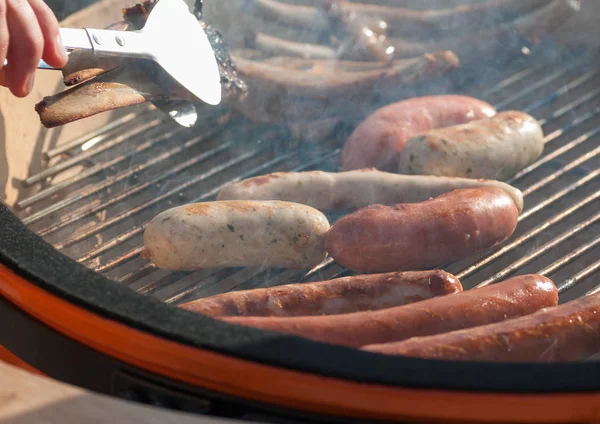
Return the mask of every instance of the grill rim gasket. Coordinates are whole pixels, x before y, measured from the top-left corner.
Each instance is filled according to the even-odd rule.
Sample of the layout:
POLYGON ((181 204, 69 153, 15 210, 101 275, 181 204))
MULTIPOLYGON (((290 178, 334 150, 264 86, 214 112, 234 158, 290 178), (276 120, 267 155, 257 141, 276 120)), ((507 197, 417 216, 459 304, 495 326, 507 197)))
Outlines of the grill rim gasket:
POLYGON ((225 323, 166 304, 157 299, 139 294, 110 280, 63 255, 25 226, 5 205, 0 204, 0 262, 38 287, 99 316, 166 340, 273 367, 365 384, 375 384, 400 388, 501 393, 585 393, 600 391, 600 369, 595 362, 563 363, 559 364, 497 363, 446 361, 388 356, 312 341, 306 339, 225 323))

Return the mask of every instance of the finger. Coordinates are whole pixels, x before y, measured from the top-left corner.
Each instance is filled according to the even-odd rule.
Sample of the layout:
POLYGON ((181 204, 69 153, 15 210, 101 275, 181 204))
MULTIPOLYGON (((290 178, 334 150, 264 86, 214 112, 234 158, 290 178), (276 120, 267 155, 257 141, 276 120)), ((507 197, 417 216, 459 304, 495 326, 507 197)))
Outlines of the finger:
POLYGON ((6 0, 0 0, 0 72, 1 72, 5 58, 6 59, 9 43, 9 35, 6 18, 7 13, 6 0))
POLYGON ((51 66, 61 68, 66 64, 68 57, 65 49, 62 43, 59 32, 59 24, 56 17, 52 11, 43 0, 28 0, 31 7, 36 16, 44 38, 44 48, 42 58, 51 66))
POLYGON ((10 38, 10 48, 7 56, 8 60, 8 64, 6 68, 6 75, 9 87, 14 95, 18 97, 24 97, 29 94, 33 86, 35 71, 43 53, 44 39, 36 17, 30 5, 24 0, 7 0, 7 21, 10 38))

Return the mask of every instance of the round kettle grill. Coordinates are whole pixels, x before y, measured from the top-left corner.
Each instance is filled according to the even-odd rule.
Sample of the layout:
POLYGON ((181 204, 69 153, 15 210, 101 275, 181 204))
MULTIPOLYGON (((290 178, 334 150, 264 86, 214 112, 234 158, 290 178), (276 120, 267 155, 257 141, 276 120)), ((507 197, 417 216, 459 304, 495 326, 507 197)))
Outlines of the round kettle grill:
MULTIPOLYGON (((48 164, 22 181, 28 189, 11 205, 0 205, 0 349, 1 360, 87 389, 139 402, 196 413, 275 422, 345 422, 349 421, 446 422, 583 423, 599 419, 600 369, 593 358, 585 362, 552 364, 456 362, 385 356, 225 323, 175 307, 186 301, 227 291, 301 281, 315 281, 349 274, 330 260, 309 272, 257 269, 228 269, 170 273, 158 270, 141 255, 141 237, 145 223, 161 211, 180 204, 214 199, 220 188, 228 182, 276 171, 337 170, 341 148, 350 129, 340 125, 328 139, 315 144, 295 142, 286 128, 276 125, 257 125, 240 116, 214 126, 183 128, 152 107, 140 106, 71 141, 44 152, 48 164), (62 179, 54 178, 74 169, 62 179)), ((499 110, 522 110, 533 115, 544 127, 546 147, 543 156, 508 182, 524 191, 525 208, 513 238, 489 252, 443 267, 460 278, 466 290, 483 281, 494 283, 517 274, 536 273, 549 276, 558 285, 562 302, 600 290, 600 212, 600 58, 595 50, 578 44, 559 49, 551 39, 527 54, 513 55, 486 65, 485 71, 462 68, 429 88, 467 94, 489 102, 499 110)))

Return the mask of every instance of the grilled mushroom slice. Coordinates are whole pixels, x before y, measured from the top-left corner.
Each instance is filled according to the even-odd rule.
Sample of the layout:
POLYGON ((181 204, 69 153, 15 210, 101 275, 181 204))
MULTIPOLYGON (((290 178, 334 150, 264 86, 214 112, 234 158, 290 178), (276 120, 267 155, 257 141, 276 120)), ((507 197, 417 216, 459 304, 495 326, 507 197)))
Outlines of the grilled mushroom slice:
MULTIPOLYGON (((102 56, 98 56, 88 50, 75 50, 69 56, 69 60, 62 70, 63 76, 63 81, 66 86, 72 86, 92 78, 117 67, 128 61, 126 58, 102 56)), ((126 31, 130 25, 128 21, 122 21, 108 26, 104 29, 119 31, 126 31)))
POLYGON ((154 94, 150 91, 155 87, 144 87, 139 85, 143 75, 138 71, 134 71, 131 67, 119 67, 58 94, 46 97, 36 105, 35 109, 38 114, 43 125, 48 128, 54 127, 95 115, 99 113, 123 107, 130 106, 146 102, 154 94))

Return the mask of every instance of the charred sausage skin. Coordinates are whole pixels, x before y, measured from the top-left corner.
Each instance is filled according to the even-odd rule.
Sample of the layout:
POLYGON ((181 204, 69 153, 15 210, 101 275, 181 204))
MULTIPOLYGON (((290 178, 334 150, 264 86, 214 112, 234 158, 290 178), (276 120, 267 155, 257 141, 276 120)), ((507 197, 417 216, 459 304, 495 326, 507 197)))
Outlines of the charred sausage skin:
POLYGON ((523 197, 520 190, 505 183, 493 180, 416 175, 401 175, 377 170, 373 168, 341 172, 308 171, 304 172, 280 172, 255 177, 226 185, 219 193, 218 200, 278 200, 295 202, 308 205, 322 211, 343 210, 355 210, 374 204, 393 205, 399 203, 410 203, 421 202, 449 191, 462 188, 491 186, 503 189, 512 197, 521 213, 523 206, 523 197))
POLYGON ((509 238, 517 226, 519 211, 512 198, 500 188, 487 187, 456 190, 424 202, 413 204, 400 204, 393 206, 374 205, 345 216, 332 226, 325 239, 325 248, 332 258, 341 265, 356 272, 367 273, 398 271, 413 269, 427 269, 463 258, 487 249, 509 238))
POLYGON ((496 111, 490 104, 471 97, 456 95, 442 95, 420 97, 402 101, 385 106, 375 111, 360 124, 356 128, 343 147, 341 161, 343 171, 372 167, 386 171, 396 171, 399 158, 407 141, 415 135, 437 128, 441 128, 469 122, 494 116, 496 111))
POLYGON ((412 338, 403 342, 366 346, 365 350, 387 354, 411 356, 434 359, 479 361, 526 362, 555 362, 583 360, 600 351, 600 294, 594 294, 552 308, 548 308, 527 316, 512 319, 502 322, 433 336, 412 338))
POLYGON ((431 271, 403 272, 349 276, 321 282, 289 284, 271 288, 229 292, 183 304, 179 307, 210 316, 301 316, 330 315, 369 310, 377 310, 416 302, 434 297, 463 291, 460 281, 453 275, 439 269, 431 271))
POLYGON ((318 341, 354 347, 404 340, 412 337, 430 335, 487 324, 529 314, 546 307, 555 306, 558 301, 558 293, 554 284, 547 278, 536 275, 526 275, 512 278, 503 282, 485 287, 425 300, 411 304, 375 311, 368 311, 337 315, 314 317, 223 317, 219 319, 232 323, 301 336, 318 341))
POLYGON ((514 111, 507 111, 498 114, 491 118, 439 129, 432 130, 416 136, 407 141, 397 167, 398 172, 404 174, 423 174, 472 178, 491 178, 503 181, 511 177, 532 163, 542 154, 544 147, 544 136, 542 128, 534 118, 526 113, 514 111))
POLYGON ((194 270, 203 268, 247 266, 302 269, 314 267, 325 259, 324 238, 330 223, 322 213, 311 207, 290 202, 270 201, 257 202, 247 201, 224 201, 189 204, 167 210, 155 217, 146 228, 144 234, 145 255, 159 268, 170 270, 194 270))

